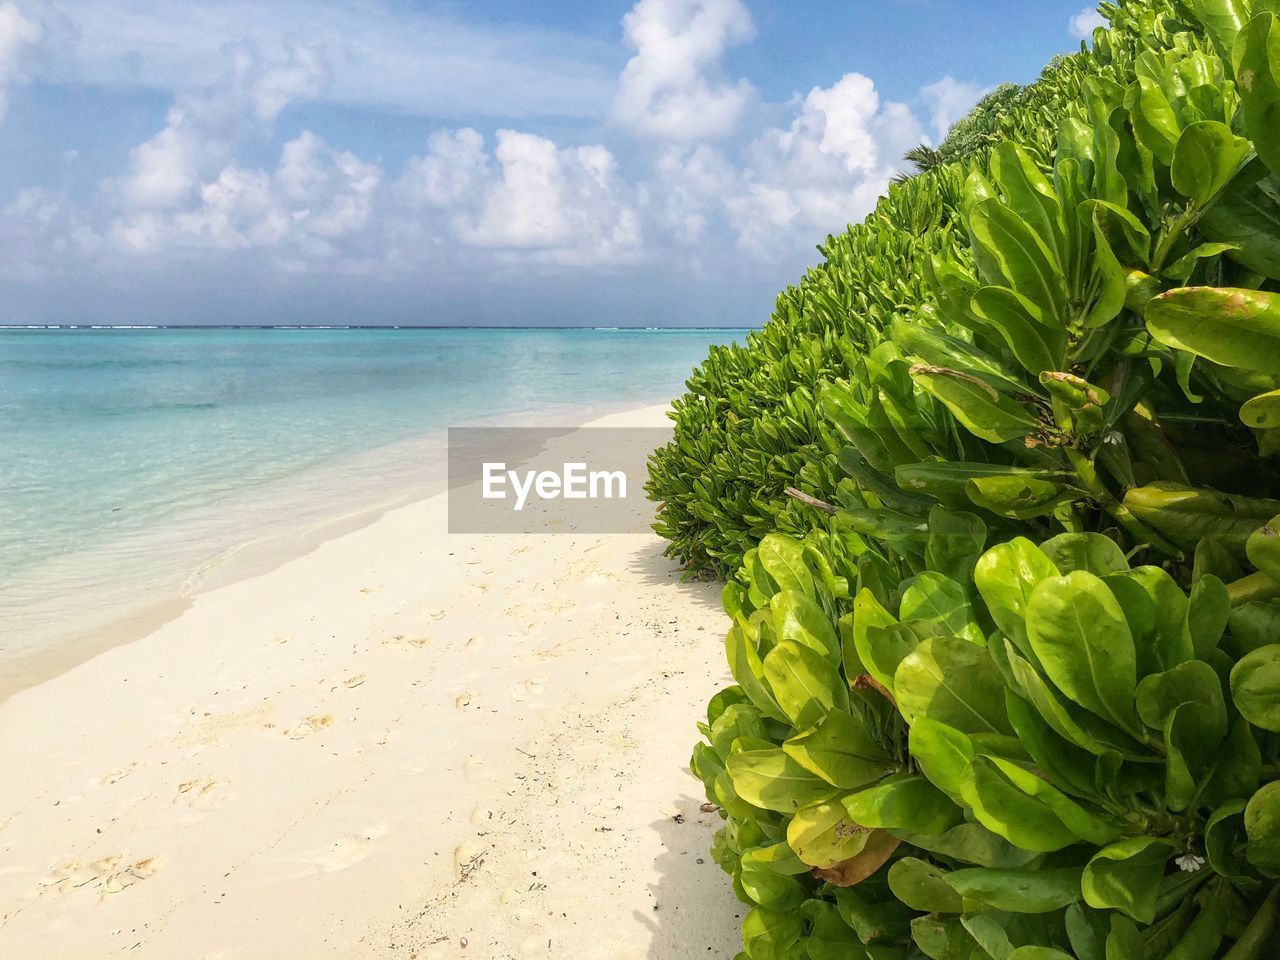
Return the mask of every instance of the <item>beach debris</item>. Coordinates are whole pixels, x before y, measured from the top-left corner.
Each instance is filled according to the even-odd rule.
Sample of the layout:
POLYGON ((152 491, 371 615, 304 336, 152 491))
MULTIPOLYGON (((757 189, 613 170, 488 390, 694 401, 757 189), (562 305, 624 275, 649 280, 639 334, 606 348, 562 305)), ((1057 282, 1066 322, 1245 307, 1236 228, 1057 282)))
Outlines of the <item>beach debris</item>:
POLYGON ((342 685, 348 689, 353 689, 363 684, 367 678, 367 674, 360 674, 347 678, 342 685))
POLYGON ((456 848, 454 858, 456 868, 458 872, 458 883, 464 883, 483 865, 485 857, 489 849, 487 844, 476 840, 471 840, 463 843, 456 848))
POLYGON ((458 694, 455 700, 455 708, 462 709, 468 706, 473 701, 473 695, 469 692, 463 692, 458 694))
POLYGON ((707 813, 712 813, 716 812, 720 809, 717 804, 710 802, 705 802, 699 805, 700 812, 707 813))

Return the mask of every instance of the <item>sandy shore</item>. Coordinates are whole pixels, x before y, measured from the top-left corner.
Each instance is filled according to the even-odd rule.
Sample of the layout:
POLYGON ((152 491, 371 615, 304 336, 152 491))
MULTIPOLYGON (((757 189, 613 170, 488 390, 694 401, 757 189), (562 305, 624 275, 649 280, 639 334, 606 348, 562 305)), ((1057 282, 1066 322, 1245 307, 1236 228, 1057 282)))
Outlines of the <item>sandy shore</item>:
MULTIPOLYGON (((731 958, 738 950, 738 904, 706 851, 718 816, 699 812, 700 786, 684 768, 704 702, 725 681, 717 587, 681 584, 652 536, 448 536, 443 495, 395 510, 269 573, 203 594, 183 613, 145 638, 111 650, 0 705, 0 956, 18 958, 408 958, 731 958)), ((661 424, 660 407, 607 418, 609 426, 661 424)))

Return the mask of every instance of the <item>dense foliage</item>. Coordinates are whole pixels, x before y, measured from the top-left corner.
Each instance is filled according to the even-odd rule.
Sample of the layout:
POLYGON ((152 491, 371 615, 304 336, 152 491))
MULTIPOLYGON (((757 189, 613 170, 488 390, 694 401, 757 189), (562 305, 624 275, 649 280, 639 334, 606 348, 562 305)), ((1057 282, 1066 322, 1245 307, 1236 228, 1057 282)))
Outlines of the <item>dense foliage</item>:
POLYGON ((1280 442, 1280 5, 1275 0, 1134 0, 1101 7, 1112 28, 1095 34, 1092 50, 1056 62, 1033 88, 997 91, 862 224, 826 246, 827 262, 782 296, 774 319, 743 348, 716 348, 676 408, 676 439, 653 459, 651 493, 663 500, 658 528, 692 567, 733 573, 724 590, 732 686, 713 699, 692 766, 727 819, 713 850, 747 904, 743 956, 754 960, 853 957, 954 960, 1258 960, 1280 955, 1280 516, 1275 456, 1280 442), (829 513, 780 496, 790 485, 835 502, 829 513))

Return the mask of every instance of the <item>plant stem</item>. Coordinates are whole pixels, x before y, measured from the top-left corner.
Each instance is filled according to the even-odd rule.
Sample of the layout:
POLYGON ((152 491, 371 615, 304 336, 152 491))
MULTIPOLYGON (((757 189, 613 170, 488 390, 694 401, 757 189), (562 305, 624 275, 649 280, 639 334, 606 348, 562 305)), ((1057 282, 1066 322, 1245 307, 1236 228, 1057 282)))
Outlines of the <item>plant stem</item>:
POLYGON ((1065 447, 1065 452, 1084 488, 1139 544, 1147 544, 1172 557, 1180 556, 1182 552, 1178 547, 1165 539, 1135 516, 1119 501, 1114 497, 1098 475, 1095 467, 1091 460, 1078 450, 1065 447))
POLYGON ((1264 956, 1263 950, 1269 947, 1273 949, 1275 945, 1271 940, 1280 910, 1280 884, 1276 884, 1272 889, 1242 934, 1222 960, 1261 960, 1264 956))
POLYGON ((1280 595, 1280 584, 1263 572, 1255 572, 1230 583, 1227 587, 1228 594, 1232 606, 1237 606, 1247 602, 1267 600, 1280 595))

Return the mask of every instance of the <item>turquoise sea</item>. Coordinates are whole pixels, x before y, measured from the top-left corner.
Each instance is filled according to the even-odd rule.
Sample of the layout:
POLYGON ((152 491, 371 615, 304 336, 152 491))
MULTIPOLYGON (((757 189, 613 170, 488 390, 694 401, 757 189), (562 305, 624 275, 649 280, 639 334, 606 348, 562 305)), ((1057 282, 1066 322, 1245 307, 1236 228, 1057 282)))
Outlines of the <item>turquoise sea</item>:
POLYGON ((26 329, 0 328, 0 693, 18 665, 59 645, 90 644, 103 626, 141 617, 156 604, 192 594, 250 555, 276 555, 328 524, 441 488, 444 431, 448 426, 480 422, 569 425, 610 410, 669 400, 711 345, 743 337, 743 330, 474 329, 26 329))

